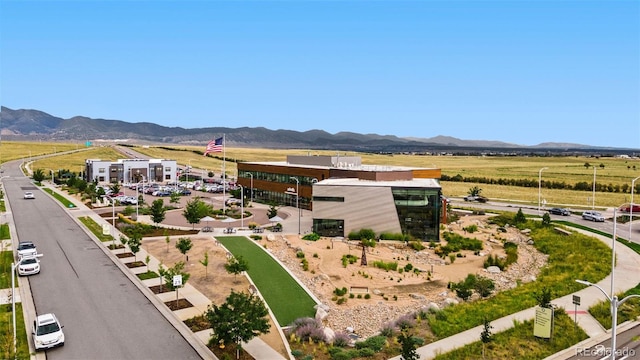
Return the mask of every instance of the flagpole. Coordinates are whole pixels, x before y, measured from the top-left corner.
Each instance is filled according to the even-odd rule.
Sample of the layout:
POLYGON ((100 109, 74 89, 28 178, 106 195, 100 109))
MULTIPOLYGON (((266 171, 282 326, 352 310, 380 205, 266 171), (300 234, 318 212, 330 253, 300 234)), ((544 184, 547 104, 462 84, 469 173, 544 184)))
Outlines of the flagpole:
POLYGON ((222 143, 223 149, 223 166, 222 170, 223 182, 223 199, 222 197, 223 203, 223 215, 226 215, 226 199, 225 201, 226 193, 226 142, 225 135, 223 132, 223 139, 222 143))

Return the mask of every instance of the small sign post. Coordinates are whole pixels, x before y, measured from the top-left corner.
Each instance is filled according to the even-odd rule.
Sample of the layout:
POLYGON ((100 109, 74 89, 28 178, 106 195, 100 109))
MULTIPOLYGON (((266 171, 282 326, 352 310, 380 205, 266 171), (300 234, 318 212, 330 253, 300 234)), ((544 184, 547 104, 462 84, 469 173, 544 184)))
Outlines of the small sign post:
POLYGON ((173 278, 173 285, 176 290, 176 307, 178 307, 178 291, 179 287, 181 287, 183 282, 182 275, 174 275, 173 278))
POLYGON ((576 295, 573 295, 573 303, 575 307, 574 316, 574 323, 577 327, 577 306, 580 305, 580 297, 576 295))

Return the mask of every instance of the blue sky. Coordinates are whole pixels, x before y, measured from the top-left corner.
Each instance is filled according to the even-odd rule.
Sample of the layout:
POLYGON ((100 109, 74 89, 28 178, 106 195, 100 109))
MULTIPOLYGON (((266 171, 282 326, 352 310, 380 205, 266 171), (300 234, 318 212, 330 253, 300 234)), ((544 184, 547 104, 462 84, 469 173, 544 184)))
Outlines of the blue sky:
POLYGON ((428 1, 188 1, 54 1, 0 0, 0 104, 13 109, 37 109, 62 118, 82 116, 192 128, 222 126, 298 130, 320 129, 332 133, 343 131, 426 138, 442 135, 471 140, 495 140, 524 145, 556 142, 640 149, 640 2, 634 0, 582 1, 428 1))

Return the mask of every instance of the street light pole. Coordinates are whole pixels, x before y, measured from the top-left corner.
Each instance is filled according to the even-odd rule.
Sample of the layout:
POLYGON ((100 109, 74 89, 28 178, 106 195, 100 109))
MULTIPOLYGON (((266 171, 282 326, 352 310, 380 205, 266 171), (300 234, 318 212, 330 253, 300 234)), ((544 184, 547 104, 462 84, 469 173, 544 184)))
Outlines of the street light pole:
POLYGON ((614 281, 615 275, 615 259, 616 229, 617 225, 616 220, 617 215, 616 213, 616 209, 614 209, 613 218, 614 216, 614 225, 612 249, 611 290, 611 297, 606 293, 603 288, 598 285, 585 280, 574 280, 581 284, 598 288, 610 302, 611 306, 612 325, 611 354, 611 359, 615 360, 616 349, 617 313, 618 308, 625 302, 631 298, 636 297, 640 297, 640 295, 633 294, 626 297, 621 300, 615 295, 614 281))
POLYGON ((541 209, 541 175, 543 170, 548 169, 548 167, 544 167, 539 170, 539 179, 538 204, 538 215, 540 215, 541 209))
POLYGON ((241 228, 245 227, 244 226, 244 189, 242 185, 237 185, 240 187, 241 205, 241 228))
POLYGON ((596 180, 596 168, 594 165, 593 170, 594 170, 593 181, 592 199, 592 210, 595 209, 595 198, 596 180))
POLYGON ((301 227, 300 222, 301 214, 299 206, 299 179, 296 177, 292 177, 296 182, 296 207, 298 211, 298 233, 300 236, 301 232, 301 227))
POLYGON ((251 204, 253 204, 253 174, 251 173, 247 174, 249 175, 251 179, 250 182, 250 192, 251 204))
POLYGON ((634 205, 633 203, 634 193, 635 181, 639 179, 640 179, 640 176, 632 180, 631 185, 631 196, 629 214, 629 241, 631 241, 632 235, 632 230, 633 210, 634 205))
POLYGON ((617 319, 617 311, 620 306, 625 302, 631 298, 636 297, 640 297, 640 295, 633 294, 626 297, 619 301, 617 295, 609 296, 599 285, 583 280, 576 280, 578 283, 589 286, 593 286, 599 289, 611 303, 612 328, 611 349, 611 359, 615 360, 616 352, 616 341, 617 319))

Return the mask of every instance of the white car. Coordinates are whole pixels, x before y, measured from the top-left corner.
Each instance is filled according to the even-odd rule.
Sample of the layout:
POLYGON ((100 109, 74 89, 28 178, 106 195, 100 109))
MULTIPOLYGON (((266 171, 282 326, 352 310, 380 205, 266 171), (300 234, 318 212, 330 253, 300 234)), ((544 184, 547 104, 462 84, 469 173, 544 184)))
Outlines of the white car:
POLYGON ((24 199, 35 199, 35 196, 33 192, 25 192, 24 195, 24 199))
POLYGON ((34 243, 30 241, 20 241, 17 247, 17 251, 18 261, 22 260, 23 257, 26 257, 35 256, 37 253, 36 247, 34 243))
POLYGON ((65 338, 62 330, 63 326, 59 322, 56 316, 52 313, 40 315, 34 321, 32 331, 33 339, 36 350, 51 348, 64 345, 65 338))
POLYGON ((21 261, 18 266, 18 275, 23 276, 38 274, 40 271, 40 263, 37 257, 24 257, 21 261))

